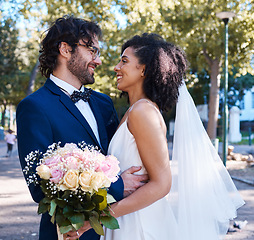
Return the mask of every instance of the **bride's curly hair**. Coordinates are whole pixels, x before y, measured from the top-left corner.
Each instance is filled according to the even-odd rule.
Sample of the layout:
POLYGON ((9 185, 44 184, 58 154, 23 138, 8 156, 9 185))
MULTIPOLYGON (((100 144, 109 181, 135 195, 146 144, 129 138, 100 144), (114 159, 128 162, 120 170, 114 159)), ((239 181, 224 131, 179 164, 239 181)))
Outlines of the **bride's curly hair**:
POLYGON ((96 23, 72 16, 67 15, 60 18, 55 21, 48 30, 44 32, 46 35, 43 39, 41 43, 40 55, 39 59, 40 65, 39 67, 42 75, 48 78, 58 64, 57 59, 59 53, 59 46, 61 42, 65 42, 69 44, 72 48, 72 53, 74 52, 80 39, 81 39, 85 42, 87 42, 90 46, 93 42, 94 36, 97 36, 100 41, 102 37, 102 32, 100 28, 96 23))
POLYGON ((185 54, 180 48, 171 43, 167 42, 160 36, 156 34, 152 33, 145 33, 140 36, 136 35, 123 44, 121 53, 123 53, 126 48, 130 47, 134 49, 134 54, 138 59, 140 64, 145 64, 145 77, 143 86, 145 94, 151 101, 155 102, 162 111, 166 111, 174 107, 177 101, 179 93, 178 89, 184 81, 186 71, 188 66, 188 62, 185 54))

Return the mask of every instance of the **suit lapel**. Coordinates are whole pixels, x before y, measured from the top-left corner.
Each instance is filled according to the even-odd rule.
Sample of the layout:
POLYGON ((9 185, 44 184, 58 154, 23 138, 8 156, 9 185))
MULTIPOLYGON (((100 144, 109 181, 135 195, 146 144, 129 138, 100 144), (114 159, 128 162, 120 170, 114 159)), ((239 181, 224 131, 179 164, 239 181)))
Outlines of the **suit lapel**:
MULTIPOLYGON (((59 100, 66 108, 80 123, 86 130, 91 137, 93 139, 97 146, 100 146, 90 126, 86 120, 78 109, 72 101, 66 94, 61 91, 57 85, 49 79, 48 78, 44 86, 50 90, 54 94, 59 96, 59 100)), ((99 123, 98 124, 99 126, 99 123)))
POLYGON ((94 94, 92 94, 89 100, 89 103, 91 108, 93 112, 97 123, 99 134, 101 145, 104 151, 106 152, 108 145, 108 140, 106 128, 101 112, 101 111, 98 105, 100 103, 98 103, 93 95, 94 94))

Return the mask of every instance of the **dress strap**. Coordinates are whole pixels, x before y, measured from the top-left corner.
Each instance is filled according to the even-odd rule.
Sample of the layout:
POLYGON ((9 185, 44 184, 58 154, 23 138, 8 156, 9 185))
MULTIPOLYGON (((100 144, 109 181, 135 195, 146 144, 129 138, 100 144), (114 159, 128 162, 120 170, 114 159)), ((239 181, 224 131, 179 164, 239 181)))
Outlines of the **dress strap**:
POLYGON ((151 100, 143 98, 140 99, 133 104, 129 109, 129 112, 132 110, 133 106, 139 102, 144 101, 150 104, 151 105, 161 114, 160 110, 159 110, 151 100))

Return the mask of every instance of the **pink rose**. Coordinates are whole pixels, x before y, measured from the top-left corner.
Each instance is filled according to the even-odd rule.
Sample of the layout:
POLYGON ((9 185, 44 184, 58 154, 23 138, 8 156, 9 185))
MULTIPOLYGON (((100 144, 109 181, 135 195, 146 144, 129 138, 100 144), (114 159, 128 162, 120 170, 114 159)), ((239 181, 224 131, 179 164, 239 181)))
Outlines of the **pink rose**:
POLYGON ((111 182, 115 182, 118 178, 118 174, 120 170, 119 166, 119 162, 116 157, 112 156, 113 155, 108 155, 107 157, 106 155, 105 161, 101 162, 100 166, 97 171, 99 170, 103 172, 108 178, 111 182))
POLYGON ((78 158, 76 158, 72 156, 67 156, 65 160, 66 160, 66 166, 69 170, 70 169, 78 170, 80 166, 80 164, 77 159, 78 158))
POLYGON ((55 183, 59 183, 61 180, 63 176, 63 172, 58 168, 54 168, 49 172, 51 172, 51 176, 50 181, 55 183))
POLYGON ((88 150, 85 149, 82 153, 82 154, 81 158, 83 163, 89 163, 93 157, 92 153, 88 150))
POLYGON ((78 159, 82 160, 83 156, 83 151, 82 150, 77 148, 78 149, 74 149, 72 153, 72 156, 78 159))
POLYGON ((52 156, 52 157, 44 159, 44 164, 48 166, 50 168, 52 168, 58 165, 61 160, 59 156, 52 156))

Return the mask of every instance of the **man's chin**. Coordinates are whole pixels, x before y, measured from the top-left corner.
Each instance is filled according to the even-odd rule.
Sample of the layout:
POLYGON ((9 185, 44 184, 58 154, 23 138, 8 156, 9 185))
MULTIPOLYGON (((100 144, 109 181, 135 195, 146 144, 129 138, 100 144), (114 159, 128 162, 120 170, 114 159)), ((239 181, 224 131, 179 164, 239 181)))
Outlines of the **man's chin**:
POLYGON ((90 85, 94 83, 96 81, 93 79, 86 79, 81 81, 83 85, 90 85))

